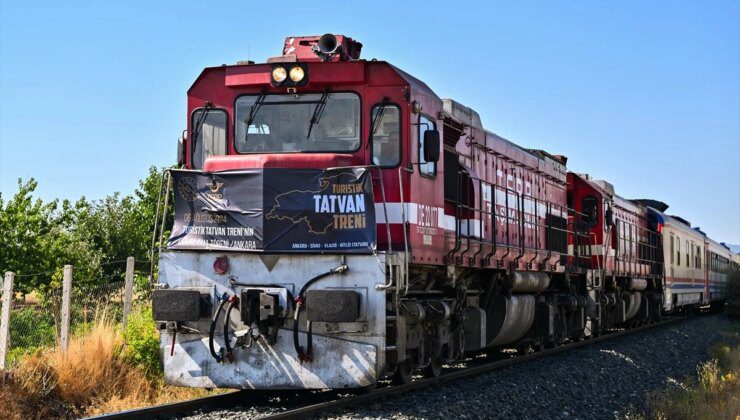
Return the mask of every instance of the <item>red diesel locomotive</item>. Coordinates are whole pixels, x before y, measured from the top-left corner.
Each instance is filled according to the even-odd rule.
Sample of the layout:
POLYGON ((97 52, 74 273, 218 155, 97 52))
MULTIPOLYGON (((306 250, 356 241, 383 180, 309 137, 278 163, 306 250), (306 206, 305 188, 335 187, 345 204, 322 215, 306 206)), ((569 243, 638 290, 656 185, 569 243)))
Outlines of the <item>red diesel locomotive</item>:
MULTIPOLYGON (((440 99, 426 84, 385 61, 360 59, 361 44, 345 36, 286 37, 282 54, 262 64, 244 62, 205 69, 188 92, 188 133, 179 142, 180 169, 167 172, 167 200, 174 196, 175 222, 169 239, 159 255, 159 287, 153 297, 154 318, 160 323, 166 382, 183 386, 278 389, 368 387, 387 375, 406 382, 417 369, 439 376, 442 364, 479 350, 507 347, 525 351, 603 333, 609 329, 656 321, 666 309, 679 309, 664 285, 664 250, 658 214, 666 207, 657 201, 621 199, 610 184, 567 171, 565 157, 523 148, 483 128, 479 114, 451 99, 440 99)), ((686 304, 709 303, 708 296, 686 304)))

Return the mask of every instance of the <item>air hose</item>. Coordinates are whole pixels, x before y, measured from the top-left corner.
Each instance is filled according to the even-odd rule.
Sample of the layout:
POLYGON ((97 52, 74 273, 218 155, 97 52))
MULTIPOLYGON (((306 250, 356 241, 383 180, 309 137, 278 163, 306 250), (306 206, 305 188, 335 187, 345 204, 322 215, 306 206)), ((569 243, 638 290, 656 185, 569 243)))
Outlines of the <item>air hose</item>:
POLYGON ((223 356, 215 352, 214 345, 214 336, 217 322, 218 318, 223 310, 224 306, 228 303, 228 298, 225 292, 221 298, 221 302, 217 310, 212 319, 209 331, 209 347, 211 355, 215 358, 218 363, 221 363, 223 360, 223 356))
POLYGON ((307 343, 305 351, 299 342, 298 327, 298 321, 301 310, 305 303, 305 293, 310 286, 316 282, 322 279, 335 274, 342 274, 348 271, 348 266, 344 264, 340 266, 318 275, 312 278, 306 282, 295 299, 295 307, 293 327, 293 334, 294 346, 297 353, 298 357, 301 362, 311 362, 313 358, 312 345, 312 325, 311 321, 307 321, 307 343))
POLYGON ((298 322, 300 310, 303 304, 302 299, 298 298, 296 301, 296 309, 294 314, 293 331, 294 346, 298 357, 301 362, 311 362, 313 357, 312 348, 312 325, 311 321, 307 321, 307 346, 305 351, 299 343, 298 328, 298 322))
POLYGON ((238 304, 238 298, 235 296, 231 296, 228 300, 230 303, 225 313, 223 326, 224 338, 226 353, 225 357, 229 362, 233 361, 233 352, 230 343, 229 333, 230 317, 232 311, 238 304))

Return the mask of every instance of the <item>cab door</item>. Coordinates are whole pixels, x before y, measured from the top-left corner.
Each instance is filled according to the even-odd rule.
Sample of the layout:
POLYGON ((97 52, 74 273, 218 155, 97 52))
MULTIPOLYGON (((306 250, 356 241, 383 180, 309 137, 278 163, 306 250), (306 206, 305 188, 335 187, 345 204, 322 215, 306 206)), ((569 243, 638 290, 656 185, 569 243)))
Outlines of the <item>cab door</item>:
MULTIPOLYGON (((409 218, 408 233, 409 241, 412 252, 411 263, 438 265, 444 264, 445 230, 449 228, 450 220, 444 213, 444 163, 442 153, 442 141, 436 142, 437 154, 440 158, 436 161, 425 161, 424 139, 426 131, 437 131, 442 139, 442 122, 433 117, 440 114, 442 102, 431 98, 425 102, 422 97, 420 113, 411 115, 411 164, 409 168, 411 172, 409 186, 403 185, 405 195, 408 199, 409 218)), ((454 219, 451 224, 454 230, 454 219)))

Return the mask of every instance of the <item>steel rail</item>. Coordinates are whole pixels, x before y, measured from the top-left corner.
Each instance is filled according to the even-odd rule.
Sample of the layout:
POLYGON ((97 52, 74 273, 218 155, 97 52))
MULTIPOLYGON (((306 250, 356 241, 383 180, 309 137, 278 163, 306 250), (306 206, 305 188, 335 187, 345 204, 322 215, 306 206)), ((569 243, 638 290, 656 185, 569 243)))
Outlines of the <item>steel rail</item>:
POLYGON ((140 419, 155 418, 163 416, 169 416, 184 415, 200 409, 218 408, 238 399, 240 404, 249 400, 237 397, 243 393, 243 391, 234 390, 223 394, 170 403, 139 408, 88 417, 85 419, 98 419, 102 420, 121 419, 140 419))
MULTIPOLYGON (((686 316, 677 316, 655 323, 618 331, 611 332, 598 336, 523 355, 516 356, 456 369, 435 378, 418 379, 405 384, 384 386, 365 393, 337 397, 323 402, 308 404, 293 409, 258 417, 262 419, 301 419, 391 396, 395 396, 412 391, 427 388, 433 385, 449 382, 501 369, 566 351, 588 346, 634 333, 660 327, 691 318, 686 316)), ((264 402, 274 397, 295 395, 304 392, 299 398, 303 400, 327 398, 328 393, 311 394, 309 390, 237 390, 218 395, 100 415, 87 418, 98 420, 140 419, 157 418, 172 416, 184 416, 196 411, 222 409, 231 406, 242 406, 246 404, 264 402)), ((462 360, 469 363, 472 359, 462 360)))
POLYGON ((570 343, 537 352, 465 368, 446 373, 434 378, 428 378, 412 381, 406 384, 383 387, 364 394, 354 395, 316 404, 305 406, 282 412, 259 417, 261 419, 279 420, 290 419, 302 419, 346 407, 358 405, 370 401, 386 397, 395 396, 415 390, 425 389, 433 385, 449 382, 512 366, 516 364, 525 362, 562 352, 579 348, 653 328, 667 325, 682 320, 690 319, 687 317, 675 317, 656 323, 610 333, 584 340, 570 343))

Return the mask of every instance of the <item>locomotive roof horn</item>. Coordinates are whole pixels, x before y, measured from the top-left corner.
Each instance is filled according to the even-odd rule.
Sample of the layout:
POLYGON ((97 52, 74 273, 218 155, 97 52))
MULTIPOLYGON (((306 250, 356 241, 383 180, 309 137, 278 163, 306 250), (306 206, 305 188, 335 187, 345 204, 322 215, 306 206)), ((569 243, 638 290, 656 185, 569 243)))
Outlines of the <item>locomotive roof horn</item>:
POLYGON ((329 61, 333 55, 343 52, 341 46, 336 36, 332 34, 326 33, 320 37, 317 43, 313 48, 313 51, 324 61, 329 61))

